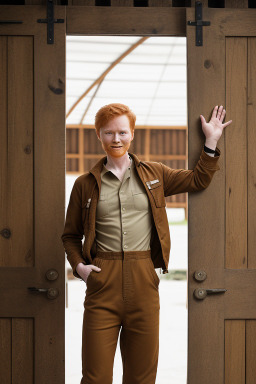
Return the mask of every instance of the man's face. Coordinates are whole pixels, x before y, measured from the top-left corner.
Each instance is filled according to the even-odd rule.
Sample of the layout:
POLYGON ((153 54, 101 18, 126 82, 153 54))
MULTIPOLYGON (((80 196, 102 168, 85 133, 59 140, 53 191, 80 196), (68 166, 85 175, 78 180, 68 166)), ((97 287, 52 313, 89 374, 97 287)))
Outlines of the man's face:
POLYGON ((100 128, 100 133, 97 135, 102 144, 104 151, 109 155, 113 157, 121 157, 127 152, 134 137, 134 133, 131 133, 130 125, 128 117, 126 115, 122 115, 112 119, 108 124, 100 128))

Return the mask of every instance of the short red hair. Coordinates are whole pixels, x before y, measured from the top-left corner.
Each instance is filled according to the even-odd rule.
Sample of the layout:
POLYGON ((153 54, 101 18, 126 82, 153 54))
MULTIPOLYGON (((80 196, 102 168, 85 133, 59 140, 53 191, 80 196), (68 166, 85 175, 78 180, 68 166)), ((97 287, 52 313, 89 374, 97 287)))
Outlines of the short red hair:
POLYGON ((119 103, 110 103, 112 104, 105 105, 99 109, 95 116, 95 128, 98 134, 100 133, 100 128, 105 126, 109 121, 118 116, 125 115, 128 117, 130 124, 130 128, 132 133, 133 133, 135 128, 136 116, 131 110, 129 107, 123 104, 119 103))

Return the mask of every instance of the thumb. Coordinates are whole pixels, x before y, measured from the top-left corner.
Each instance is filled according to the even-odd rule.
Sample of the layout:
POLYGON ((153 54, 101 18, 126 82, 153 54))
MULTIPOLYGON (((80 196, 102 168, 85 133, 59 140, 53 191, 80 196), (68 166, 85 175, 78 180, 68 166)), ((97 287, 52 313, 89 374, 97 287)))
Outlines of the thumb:
POLYGON ((97 267, 98 266, 93 266, 92 269, 98 272, 101 271, 101 268, 97 267))
POLYGON ((201 121, 203 123, 205 123, 206 122, 204 116, 202 115, 200 115, 201 121))

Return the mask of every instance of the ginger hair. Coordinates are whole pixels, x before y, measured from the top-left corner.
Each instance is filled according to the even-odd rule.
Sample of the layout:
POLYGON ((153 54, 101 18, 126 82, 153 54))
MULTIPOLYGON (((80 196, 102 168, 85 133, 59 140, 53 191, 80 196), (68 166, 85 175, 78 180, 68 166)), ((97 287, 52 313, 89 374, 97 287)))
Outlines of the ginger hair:
POLYGON ((123 104, 119 103, 110 103, 112 104, 105 105, 99 109, 95 116, 95 128, 98 134, 100 133, 100 128, 105 126, 108 122, 114 118, 122 115, 126 115, 128 117, 130 125, 131 133, 133 133, 135 128, 136 116, 132 110, 127 106, 123 104))

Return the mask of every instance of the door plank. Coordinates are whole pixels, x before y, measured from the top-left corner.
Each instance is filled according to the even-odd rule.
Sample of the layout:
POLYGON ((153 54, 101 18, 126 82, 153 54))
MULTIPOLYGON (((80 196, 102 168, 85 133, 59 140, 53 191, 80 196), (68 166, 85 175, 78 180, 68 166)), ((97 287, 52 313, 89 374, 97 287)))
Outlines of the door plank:
POLYGON ((225 246, 225 268, 247 268, 247 209, 248 205, 247 196, 247 129, 246 125, 247 105, 247 37, 228 37, 226 40, 226 108, 233 121, 231 126, 224 131, 225 139, 225 156, 226 178, 226 196, 225 213, 226 219, 225 223, 226 227, 225 246))
POLYGON ((9 241, 1 242, 4 247, 8 243, 8 250, 4 256, 4 265, 11 267, 30 267, 34 265, 34 255, 33 232, 34 223, 33 216, 33 158, 34 154, 33 149, 33 137, 34 139, 33 125, 33 37, 29 36, 9 36, 7 49, 8 53, 7 61, 8 65, 8 108, 7 112, 8 120, 8 125, 6 126, 8 139, 8 161, 4 164, 7 168, 7 179, 4 185, 8 189, 7 196, 7 204, 8 210, 7 223, 11 229, 11 236, 9 241))
POLYGON ((256 377, 256 366, 255 362, 256 350, 256 321, 254 320, 246 320, 246 384, 249 384, 254 382, 256 377))
MULTIPOLYGON (((1 230, 8 227, 8 190, 7 186, 8 180, 8 166, 7 168, 8 160, 8 120, 7 105, 8 101, 6 97, 8 87, 7 78, 7 56, 8 36, 0 36, 0 85, 1 83, 0 92, 0 114, 1 118, 0 141, 0 179, 1 183, 0 194, 0 205, 1 209, 0 213, 0 226, 1 230)), ((5 266, 8 262, 8 257, 9 243, 6 241, 0 241, 0 266, 5 266)))
POLYGON ((34 376, 33 372, 34 364, 34 322, 32 318, 12 318, 12 340, 11 344, 12 348, 12 383, 18 383, 20 382, 28 384, 34 384, 34 376))
POLYGON ((225 384, 245 384, 245 320, 225 320, 225 384))
POLYGON ((256 235, 255 237, 256 229, 256 206, 255 202, 256 182, 256 150, 255 152, 256 144, 256 137, 255 133, 256 119, 256 76, 255 72, 256 54, 256 37, 248 37, 248 79, 247 83, 248 88, 247 109, 248 151, 248 160, 248 211, 247 209, 248 221, 248 268, 256 269, 256 235))
POLYGON ((11 343, 12 339, 12 319, 10 318, 0 318, 0 341, 1 339, 0 348, 0 382, 2 383, 11 384, 12 382, 12 376, 11 372, 12 362, 12 347, 11 343))

